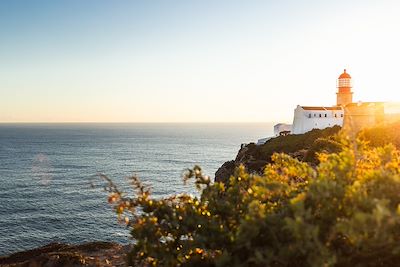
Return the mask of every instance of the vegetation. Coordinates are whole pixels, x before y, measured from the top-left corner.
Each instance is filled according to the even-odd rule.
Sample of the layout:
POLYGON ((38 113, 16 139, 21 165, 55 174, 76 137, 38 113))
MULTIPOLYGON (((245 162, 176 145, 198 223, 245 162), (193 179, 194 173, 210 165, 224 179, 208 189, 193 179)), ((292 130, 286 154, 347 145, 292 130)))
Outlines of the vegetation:
POLYGON ((230 176, 234 174, 234 170, 241 165, 245 166, 246 170, 250 173, 255 173, 262 174, 266 165, 272 162, 271 158, 274 153, 285 153, 302 161, 311 163, 315 165, 318 161, 317 152, 338 152, 340 149, 340 145, 338 146, 335 135, 340 131, 341 127, 339 125, 324 129, 315 129, 304 134, 281 136, 270 139, 264 145, 258 145, 251 143, 241 148, 235 160, 226 162, 216 171, 216 181, 227 183, 230 176))
POLYGON ((144 266, 395 266, 400 260, 400 152, 392 145, 371 147, 364 141, 351 142, 346 138, 314 141, 320 142, 331 148, 330 153, 319 153, 318 144, 312 150, 318 158, 319 164, 313 167, 286 154, 273 154, 271 163, 266 166, 262 175, 248 174, 243 166, 238 167, 226 184, 219 182, 211 183, 208 176, 203 175, 199 166, 185 172, 185 181, 192 178, 199 190, 199 197, 182 194, 163 199, 152 198, 150 191, 134 176, 131 180, 137 194, 130 197, 120 192, 108 178, 109 202, 113 204, 120 220, 129 226, 134 243, 128 258, 130 264, 144 266))
MULTIPOLYGON (((238 155, 234 161, 227 162, 217 173, 216 177, 218 181, 226 182, 231 174, 232 176, 235 168, 243 164, 248 172, 262 174, 266 165, 271 162, 271 158, 274 153, 286 153, 296 158, 301 161, 310 163, 315 166, 319 161, 317 154, 322 152, 327 153, 336 153, 342 150, 338 134, 341 130, 341 126, 335 126, 323 129, 315 129, 306 133, 302 134, 283 136, 272 138, 262 145, 249 144, 239 151, 238 155)), ((355 136, 366 142, 371 146, 376 147, 391 143, 400 149, 400 122, 379 125, 362 131, 355 136)))
POLYGON ((315 140, 305 154, 303 161, 308 162, 314 164, 319 164, 318 153, 339 153, 342 149, 343 147, 338 138, 341 138, 337 135, 327 137, 323 138, 319 138, 315 140))
POLYGON ((275 153, 285 153, 287 154, 296 152, 302 150, 307 149, 313 146, 316 140, 328 138, 336 134, 340 131, 341 127, 339 126, 328 127, 330 128, 320 129, 315 129, 304 134, 281 136, 274 138, 270 140, 260 147, 260 156, 264 158, 269 158, 275 153))
POLYGON ((398 148, 400 148, 400 121, 395 123, 378 125, 378 126, 362 130, 359 135, 359 138, 368 142, 370 146, 374 146, 375 147, 384 145, 390 143, 394 144, 398 148))

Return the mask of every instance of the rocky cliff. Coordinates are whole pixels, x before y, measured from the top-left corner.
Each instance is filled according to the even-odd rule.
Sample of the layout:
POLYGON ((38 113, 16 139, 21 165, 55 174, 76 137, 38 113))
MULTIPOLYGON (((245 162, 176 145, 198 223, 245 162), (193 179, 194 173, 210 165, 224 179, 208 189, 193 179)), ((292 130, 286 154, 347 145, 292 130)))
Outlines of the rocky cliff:
POLYGON ((283 136, 276 137, 269 140, 264 144, 259 146, 253 143, 243 146, 239 151, 235 159, 224 163, 217 171, 215 174, 215 181, 225 182, 233 173, 236 167, 242 164, 246 167, 247 171, 254 173, 262 173, 265 166, 271 162, 271 156, 275 153, 286 153, 302 161, 310 162, 312 164, 317 163, 316 152, 324 151, 333 152, 341 148, 339 146, 332 137, 340 131, 341 127, 337 126, 323 129, 324 130, 316 129, 304 134, 283 136))

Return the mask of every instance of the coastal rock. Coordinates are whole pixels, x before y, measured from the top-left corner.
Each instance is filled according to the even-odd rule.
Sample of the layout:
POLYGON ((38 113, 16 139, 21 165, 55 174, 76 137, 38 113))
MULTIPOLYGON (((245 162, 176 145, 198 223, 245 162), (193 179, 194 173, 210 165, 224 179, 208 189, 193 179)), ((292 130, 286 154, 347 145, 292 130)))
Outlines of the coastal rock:
POLYGON ((262 173, 264 167, 271 161, 259 159, 251 159, 253 160, 233 161, 234 160, 225 162, 216 172, 215 175, 215 182, 227 182, 230 176, 233 175, 235 168, 239 166, 242 164, 246 167, 247 171, 254 173, 262 173))
POLYGON ((253 153, 256 147, 255 143, 252 143, 242 147, 239 151, 235 159, 236 160, 227 161, 216 171, 215 176, 215 182, 227 182, 230 176, 233 175, 235 168, 243 164, 249 172, 261 173, 264 169, 265 165, 269 163, 270 160, 257 158, 257 156, 253 153))
POLYGON ((235 163, 236 162, 232 160, 226 162, 216 171, 215 176, 215 181, 218 182, 226 182, 229 178, 233 172, 236 166, 235 163))
POLYGON ((18 266, 25 267, 35 266, 53 267, 60 266, 64 267, 83 266, 125 266, 125 256, 129 249, 129 246, 124 246, 120 244, 109 242, 92 242, 78 245, 74 245, 58 243, 51 243, 45 246, 25 251, 12 254, 8 256, 0 257, 0 267, 18 266))

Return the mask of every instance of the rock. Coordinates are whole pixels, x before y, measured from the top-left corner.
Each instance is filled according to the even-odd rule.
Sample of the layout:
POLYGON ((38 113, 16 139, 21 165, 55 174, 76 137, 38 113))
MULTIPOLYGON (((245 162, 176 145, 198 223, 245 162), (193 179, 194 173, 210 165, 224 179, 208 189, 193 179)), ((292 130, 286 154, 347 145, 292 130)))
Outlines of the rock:
POLYGON ((244 162, 246 162, 252 154, 248 153, 250 149, 249 149, 248 145, 245 146, 241 147, 241 149, 239 150, 237 155, 235 159, 235 163, 244 162))
POLYGON ((236 162, 232 160, 226 162, 216 171, 215 176, 215 182, 227 182, 229 178, 233 172, 236 166, 235 163, 236 162))
POLYGON ((246 162, 245 167, 246 165, 246 168, 249 172, 254 173, 262 174, 266 165, 271 162, 269 160, 259 159, 257 160, 253 160, 246 162))
POLYGON ((129 249, 129 246, 124 246, 120 244, 108 242, 92 242, 78 245, 73 245, 57 243, 51 243, 43 247, 16 253, 4 257, 0 257, 0 267, 17 266, 26 267, 35 266, 54 267, 59 266, 63 267, 76 266, 125 266, 125 256, 129 249))
POLYGON ((254 144, 255 143, 251 143, 241 147, 235 159, 235 160, 225 162, 215 173, 215 182, 227 182, 230 176, 233 175, 235 169, 242 164, 246 167, 247 171, 253 173, 262 173, 265 166, 267 164, 271 161, 263 158, 259 158, 255 153, 259 147, 254 144))

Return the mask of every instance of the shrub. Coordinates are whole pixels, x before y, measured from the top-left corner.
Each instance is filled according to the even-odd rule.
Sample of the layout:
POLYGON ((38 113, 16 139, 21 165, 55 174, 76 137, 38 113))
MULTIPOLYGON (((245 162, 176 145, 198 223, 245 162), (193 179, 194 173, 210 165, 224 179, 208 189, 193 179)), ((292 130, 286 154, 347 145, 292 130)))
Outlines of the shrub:
POLYGON ((308 150, 303 160, 310 163, 317 164, 319 163, 318 157, 318 153, 339 153, 342 149, 342 144, 336 140, 341 137, 336 135, 328 138, 320 138, 316 139, 308 150))
POLYGON ((400 134, 399 136, 400 128, 400 122, 395 122, 397 123, 384 124, 369 128, 362 130, 359 135, 360 139, 364 140, 368 142, 370 146, 382 146, 386 144, 390 143, 394 144, 397 148, 400 148, 400 134))
POLYGON ((209 177, 203 175, 199 166, 185 172, 185 180, 193 178, 200 191, 199 197, 183 194, 161 199, 152 198, 149 189, 142 185, 137 178, 132 177, 132 183, 138 194, 131 197, 123 195, 108 178, 109 202, 113 204, 120 220, 126 222, 131 232, 134 243, 128 258, 130 264, 142 266, 352 266, 396 266, 400 260, 400 155, 393 145, 371 148, 360 142, 352 143, 342 139, 340 152, 328 154, 319 154, 319 164, 316 168, 283 154, 273 154, 273 164, 267 165, 263 175, 247 174, 243 166, 236 169, 227 186, 222 183, 210 183, 209 177))
POLYGON ((306 133, 302 134, 296 134, 276 137, 271 139, 261 146, 260 147, 260 152, 262 157, 267 159, 275 153, 293 153, 305 149, 309 149, 314 143, 317 139, 322 138, 327 138, 336 134, 341 130, 341 126, 334 126, 329 128, 321 129, 314 129, 306 133))

